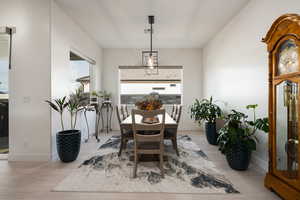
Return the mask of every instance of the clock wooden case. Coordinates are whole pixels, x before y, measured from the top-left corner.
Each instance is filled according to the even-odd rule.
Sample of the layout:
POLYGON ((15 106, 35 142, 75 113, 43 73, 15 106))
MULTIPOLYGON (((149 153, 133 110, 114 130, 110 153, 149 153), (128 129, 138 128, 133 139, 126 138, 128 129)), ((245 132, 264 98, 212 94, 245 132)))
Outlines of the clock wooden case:
POLYGON ((299 164, 300 158, 300 149, 299 145, 300 133, 300 100, 299 96, 300 82, 300 16, 296 14, 287 14, 280 17, 274 22, 263 41, 267 44, 267 48, 269 53, 269 119, 270 123, 269 144, 269 165, 268 172, 265 178, 265 186, 273 190, 285 199, 289 199, 293 200, 300 199, 300 168, 299 164))

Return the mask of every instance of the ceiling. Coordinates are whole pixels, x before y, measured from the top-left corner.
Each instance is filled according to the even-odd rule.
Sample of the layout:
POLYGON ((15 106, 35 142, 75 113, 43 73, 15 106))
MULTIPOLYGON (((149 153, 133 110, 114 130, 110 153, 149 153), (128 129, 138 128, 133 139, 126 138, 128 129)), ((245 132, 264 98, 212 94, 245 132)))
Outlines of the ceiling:
POLYGON ((153 41, 154 48, 196 48, 201 47, 228 23, 231 18, 239 12, 242 7, 250 0, 87 0, 56 0, 60 7, 70 16, 94 39, 104 48, 142 48, 149 47, 149 34, 144 34, 144 29, 148 27, 147 15, 155 15, 155 19, 153 41))

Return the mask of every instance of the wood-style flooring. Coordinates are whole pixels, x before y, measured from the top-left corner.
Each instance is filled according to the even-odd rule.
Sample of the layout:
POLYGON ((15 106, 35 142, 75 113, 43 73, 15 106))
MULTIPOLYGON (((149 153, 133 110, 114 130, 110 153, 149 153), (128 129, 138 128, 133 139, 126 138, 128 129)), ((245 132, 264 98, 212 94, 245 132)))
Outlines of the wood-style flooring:
MULTIPOLYGON (((265 172, 252 164, 248 171, 241 172, 230 169, 223 155, 221 155, 216 146, 212 146, 208 144, 204 135, 199 132, 184 132, 183 134, 189 134, 195 142, 199 144, 201 148, 215 164, 218 168, 222 169, 227 177, 241 193, 239 194, 174 194, 158 193, 91 193, 69 192, 51 192, 51 190, 85 159, 88 158, 90 153, 96 151, 99 145, 94 138, 88 143, 83 144, 78 160, 70 164, 65 164, 58 161, 48 162, 9 162, 0 160, 0 200, 119 200, 158 200, 156 199, 173 200, 185 199, 192 200, 215 200, 219 199, 224 200, 262 200, 281 199, 263 186, 263 181, 265 172)), ((113 134, 111 134, 101 136, 101 142, 113 134)), ((112 133, 117 135, 117 132, 112 133)))

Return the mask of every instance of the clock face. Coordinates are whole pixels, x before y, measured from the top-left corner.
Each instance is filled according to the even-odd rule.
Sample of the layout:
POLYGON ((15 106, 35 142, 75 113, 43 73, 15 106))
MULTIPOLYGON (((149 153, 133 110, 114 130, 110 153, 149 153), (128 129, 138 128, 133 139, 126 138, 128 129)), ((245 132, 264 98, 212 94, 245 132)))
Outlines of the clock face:
POLYGON ((293 41, 289 40, 288 40, 282 44, 279 50, 278 62, 278 66, 277 75, 287 74, 289 73, 298 72, 299 70, 299 54, 298 47, 293 41))

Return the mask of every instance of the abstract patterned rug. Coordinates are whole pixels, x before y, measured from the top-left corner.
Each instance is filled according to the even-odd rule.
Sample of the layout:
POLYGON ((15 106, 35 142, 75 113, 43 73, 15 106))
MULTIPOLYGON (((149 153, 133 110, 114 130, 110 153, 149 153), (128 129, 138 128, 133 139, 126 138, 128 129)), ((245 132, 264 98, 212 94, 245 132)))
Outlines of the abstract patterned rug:
POLYGON ((118 158, 118 153, 120 142, 120 137, 116 136, 111 137, 103 144, 99 148, 98 152, 93 156, 86 160, 57 186, 52 191, 92 192, 155 192, 178 193, 239 193, 227 179, 216 168, 214 164, 209 160, 207 156, 192 140, 188 135, 178 136, 178 145, 181 157, 177 157, 172 147, 171 142, 165 141, 165 154, 168 160, 164 162, 165 178, 160 177, 160 171, 156 162, 142 162, 138 164, 137 178, 132 178, 133 166, 133 162, 129 159, 132 154, 133 141, 128 144, 127 151, 123 151, 122 156, 118 158))

